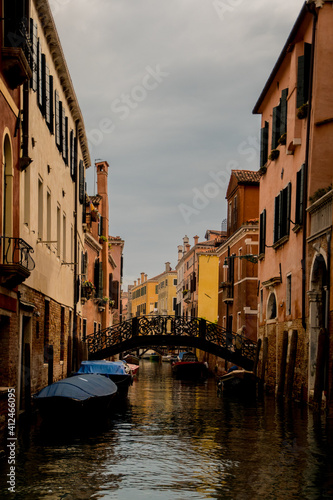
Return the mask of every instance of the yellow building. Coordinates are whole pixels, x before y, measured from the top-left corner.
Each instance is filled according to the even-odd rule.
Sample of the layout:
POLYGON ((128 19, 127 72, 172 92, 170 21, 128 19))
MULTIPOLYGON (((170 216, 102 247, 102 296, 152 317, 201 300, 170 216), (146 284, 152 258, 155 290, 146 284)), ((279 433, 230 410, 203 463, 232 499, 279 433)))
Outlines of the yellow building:
POLYGON ((198 254, 198 316, 212 322, 216 322, 218 317, 218 289, 219 267, 219 257, 214 253, 209 253, 205 252, 205 253, 198 254))
POLYGON ((158 284, 158 280, 159 276, 154 277, 148 280, 147 274, 141 272, 141 277, 136 281, 134 281, 134 285, 131 291, 132 298, 131 303, 131 308, 132 316, 140 316, 153 313, 157 311, 158 300, 158 296, 156 288, 158 284))
POLYGON ((168 261, 165 265, 165 271, 157 277, 158 279, 157 289, 156 289, 158 296, 158 303, 157 310, 158 314, 165 315, 174 315, 176 310, 177 292, 176 288, 177 282, 177 271, 171 269, 170 264, 168 261))

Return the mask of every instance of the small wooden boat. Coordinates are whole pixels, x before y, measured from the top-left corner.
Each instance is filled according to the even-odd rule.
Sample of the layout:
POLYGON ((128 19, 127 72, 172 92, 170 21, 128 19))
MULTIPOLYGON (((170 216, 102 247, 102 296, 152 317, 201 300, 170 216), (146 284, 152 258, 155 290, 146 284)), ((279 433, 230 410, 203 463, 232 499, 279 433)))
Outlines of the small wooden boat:
POLYGON ((139 365, 140 361, 139 362, 139 357, 136 356, 132 354, 128 354, 124 356, 123 360, 127 362, 129 364, 139 365))
POLYGON ((132 372, 134 378, 135 377, 136 377, 138 373, 139 369, 139 365, 135 364, 127 363, 132 372))
POLYGON ((218 383, 218 389, 229 394, 248 394, 252 391, 256 389, 256 384, 258 379, 254 372, 241 369, 234 369, 219 378, 218 383))
POLYGON ((172 363, 172 372, 175 377, 179 379, 203 379, 208 377, 208 368, 205 362, 199 362, 196 356, 193 352, 188 351, 186 352, 180 352, 178 356, 178 360, 172 363))
POLYGON ((104 415, 117 391, 117 386, 113 381, 103 376, 95 374, 87 374, 83 375, 77 375, 55 382, 42 389, 32 397, 36 406, 39 410, 43 418, 55 420, 61 420, 86 416, 93 416, 104 415))
POLYGON ((95 360, 90 361, 82 361, 78 374, 96 373, 107 377, 113 381, 117 386, 119 395, 127 395, 129 387, 133 382, 133 375, 131 370, 127 363, 123 360, 119 361, 95 360))

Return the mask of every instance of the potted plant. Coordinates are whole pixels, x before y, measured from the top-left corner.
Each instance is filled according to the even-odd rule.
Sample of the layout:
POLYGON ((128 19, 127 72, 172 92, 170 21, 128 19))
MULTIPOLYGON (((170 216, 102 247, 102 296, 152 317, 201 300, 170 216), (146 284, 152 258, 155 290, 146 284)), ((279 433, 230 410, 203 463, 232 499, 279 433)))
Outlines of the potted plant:
POLYGON ((283 134, 282 134, 278 140, 278 144, 280 145, 284 145, 286 144, 286 140, 287 134, 285 133, 283 134))
POLYGON ((109 299, 109 304, 110 308, 113 308, 115 305, 115 300, 111 299, 109 299))
POLYGON ((90 299, 94 293, 95 291, 95 287, 91 280, 86 280, 81 283, 82 290, 82 296, 83 298, 90 299))
POLYGON ((277 149, 273 149, 270 154, 268 158, 270 159, 268 160, 274 161, 279 157, 280 151, 277 149))
POLYGON ((103 235, 100 235, 99 238, 99 242, 102 243, 107 242, 108 240, 108 238, 103 235))
POLYGON ((306 102, 297 109, 296 114, 297 118, 299 119, 303 119, 307 117, 308 111, 308 102, 306 102))
POLYGON ((265 164, 263 167, 262 165, 259 169, 259 173, 260 175, 264 175, 267 171, 267 167, 265 164))

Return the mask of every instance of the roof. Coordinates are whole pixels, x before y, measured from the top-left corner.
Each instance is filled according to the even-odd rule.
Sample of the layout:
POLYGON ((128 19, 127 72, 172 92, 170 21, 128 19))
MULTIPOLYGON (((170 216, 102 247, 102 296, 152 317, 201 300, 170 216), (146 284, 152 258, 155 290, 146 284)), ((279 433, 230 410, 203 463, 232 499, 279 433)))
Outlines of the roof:
POLYGON ((236 178, 239 184, 240 183, 246 183, 248 184, 255 183, 255 184, 260 182, 260 175, 258 171, 244 170, 232 170, 231 172, 236 178))
POLYGON ((252 114, 260 114, 259 110, 262 103, 282 63, 290 49, 305 17, 309 12, 307 2, 305 2, 289 35, 287 40, 273 69, 253 109, 252 114))

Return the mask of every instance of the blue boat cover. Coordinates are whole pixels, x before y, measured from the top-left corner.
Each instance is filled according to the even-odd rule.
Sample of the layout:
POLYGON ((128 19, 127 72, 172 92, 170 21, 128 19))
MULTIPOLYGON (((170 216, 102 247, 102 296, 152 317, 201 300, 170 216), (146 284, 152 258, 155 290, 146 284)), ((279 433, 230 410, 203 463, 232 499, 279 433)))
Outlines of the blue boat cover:
POLYGON ((96 373, 106 375, 127 375, 129 370, 126 370, 126 364, 122 361, 115 361, 97 360, 95 361, 82 361, 80 368, 77 373, 96 373))
POLYGON ((117 387, 115 383, 110 379, 104 376, 95 374, 87 374, 83 375, 76 375, 56 382, 40 390, 34 397, 36 400, 40 399, 56 397, 61 397, 70 399, 83 401, 93 397, 97 397, 110 396, 116 393, 117 387))

